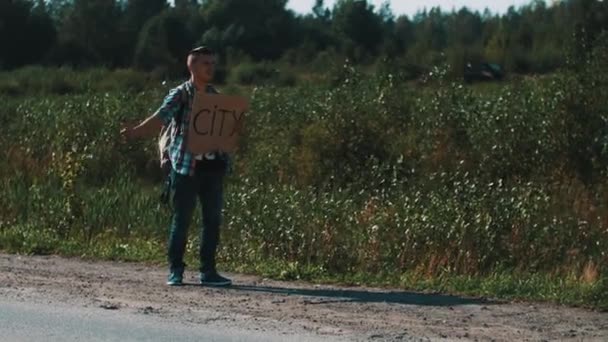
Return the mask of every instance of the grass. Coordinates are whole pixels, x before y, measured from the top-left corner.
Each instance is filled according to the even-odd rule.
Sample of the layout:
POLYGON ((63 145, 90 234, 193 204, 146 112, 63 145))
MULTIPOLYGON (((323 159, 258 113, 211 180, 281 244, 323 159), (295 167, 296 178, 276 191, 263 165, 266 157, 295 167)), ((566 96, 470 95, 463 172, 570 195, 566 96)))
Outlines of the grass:
MULTIPOLYGON (((417 87, 398 74, 388 73, 371 76, 347 65, 331 74, 326 83, 299 82, 295 87, 262 86, 251 89, 232 86, 232 90, 251 92, 252 109, 226 194, 226 208, 220 262, 227 269, 281 278, 432 290, 503 298, 547 301, 607 309, 608 223, 608 134, 603 124, 608 104, 601 91, 607 85, 605 58, 591 59, 582 71, 514 81, 491 87, 469 87, 444 79, 440 71, 417 87)), ((156 109, 171 84, 154 83, 142 91, 120 82, 117 90, 83 86, 92 75, 64 72, 79 88, 66 94, 41 87, 39 92, 1 95, 0 124, 2 128, 0 159, 0 250, 19 253, 76 255, 94 258, 162 262, 170 212, 158 202, 160 179, 153 140, 126 145, 117 137, 121 121, 141 119, 156 109)), ((193 228, 188 263, 195 266, 196 237, 193 228)), ((2 80, 20 79, 19 72, 2 80)), ((114 73, 102 77, 122 79, 114 73)))
MULTIPOLYGON (((602 311, 608 311, 607 284, 605 280, 590 282, 582 282, 575 277, 567 278, 535 274, 515 274, 507 270, 483 276, 458 276, 447 273, 428 277, 422 277, 414 272, 373 274, 367 273, 352 273, 334 274, 319 266, 265 259, 240 261, 228 256, 225 252, 220 252, 220 266, 224 270, 258 275, 275 279, 290 281, 297 280, 349 286, 369 286, 398 288, 416 291, 429 291, 504 300, 550 302, 566 305, 586 307, 602 311)), ((8 229, 3 229, 0 234, 0 251, 11 253, 20 253, 32 255, 47 255, 52 254, 89 259, 153 263, 164 266, 165 254, 164 240, 146 240, 138 238, 116 239, 107 238, 88 242, 72 238, 67 240, 58 238, 50 231, 42 231, 33 227, 12 226, 8 229)), ((194 271, 198 264, 194 257, 197 253, 192 250, 196 244, 189 244, 186 261, 194 271)), ((190 240, 196 240, 193 235, 190 240)))

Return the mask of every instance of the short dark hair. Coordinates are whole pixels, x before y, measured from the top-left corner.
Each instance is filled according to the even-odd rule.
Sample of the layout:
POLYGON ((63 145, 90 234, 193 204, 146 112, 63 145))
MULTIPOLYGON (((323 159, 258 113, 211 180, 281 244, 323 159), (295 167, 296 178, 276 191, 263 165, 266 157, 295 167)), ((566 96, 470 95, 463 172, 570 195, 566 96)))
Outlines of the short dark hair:
POLYGON ((215 51, 214 51, 210 48, 206 46, 199 46, 189 51, 188 56, 193 55, 215 55, 215 51))

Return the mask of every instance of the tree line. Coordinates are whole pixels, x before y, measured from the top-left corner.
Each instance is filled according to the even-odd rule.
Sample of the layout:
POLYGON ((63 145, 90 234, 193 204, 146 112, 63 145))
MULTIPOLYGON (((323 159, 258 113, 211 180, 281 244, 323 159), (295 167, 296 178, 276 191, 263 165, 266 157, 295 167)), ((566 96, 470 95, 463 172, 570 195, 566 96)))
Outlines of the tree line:
POLYGON ((207 45, 219 50, 222 63, 236 64, 245 61, 276 61, 295 66, 324 65, 327 59, 346 58, 357 64, 369 64, 388 59, 414 74, 433 65, 447 62, 456 70, 462 70, 467 63, 489 62, 501 65, 512 73, 541 73, 550 72, 566 65, 569 57, 589 49, 598 35, 608 27, 608 1, 588 0, 572 0, 554 1, 549 5, 537 0, 518 8, 512 7, 504 14, 494 14, 487 10, 480 12, 464 8, 447 12, 437 8, 422 11, 411 17, 394 15, 388 2, 377 8, 365 0, 338 0, 331 8, 322 0, 317 0, 310 14, 300 15, 288 9, 286 0, 176 0, 170 4, 165 0, 0 0, 0 69, 12 69, 31 64, 56 66, 125 68, 132 67, 144 70, 162 70, 175 73, 183 69, 183 56, 194 45, 207 45))

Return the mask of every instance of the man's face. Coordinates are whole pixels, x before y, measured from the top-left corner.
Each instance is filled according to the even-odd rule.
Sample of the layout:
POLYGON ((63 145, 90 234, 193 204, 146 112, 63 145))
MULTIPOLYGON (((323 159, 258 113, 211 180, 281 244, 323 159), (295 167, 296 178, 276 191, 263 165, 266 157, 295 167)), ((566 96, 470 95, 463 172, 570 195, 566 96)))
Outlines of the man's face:
POLYGON ((212 80, 215 70, 216 58, 214 55, 202 54, 194 54, 189 56, 188 61, 188 66, 192 74, 199 80, 208 82, 212 80))

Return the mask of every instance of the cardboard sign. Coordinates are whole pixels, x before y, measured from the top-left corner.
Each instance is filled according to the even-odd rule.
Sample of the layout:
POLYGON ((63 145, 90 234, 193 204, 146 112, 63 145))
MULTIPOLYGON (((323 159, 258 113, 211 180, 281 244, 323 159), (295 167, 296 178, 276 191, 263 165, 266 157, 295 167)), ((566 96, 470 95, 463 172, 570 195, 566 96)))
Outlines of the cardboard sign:
POLYGON ((242 129, 246 111, 248 110, 248 101, 244 97, 219 94, 199 94, 197 93, 194 98, 190 120, 190 124, 188 136, 188 148, 191 153, 200 154, 217 151, 232 152, 238 147, 238 139, 242 129))

